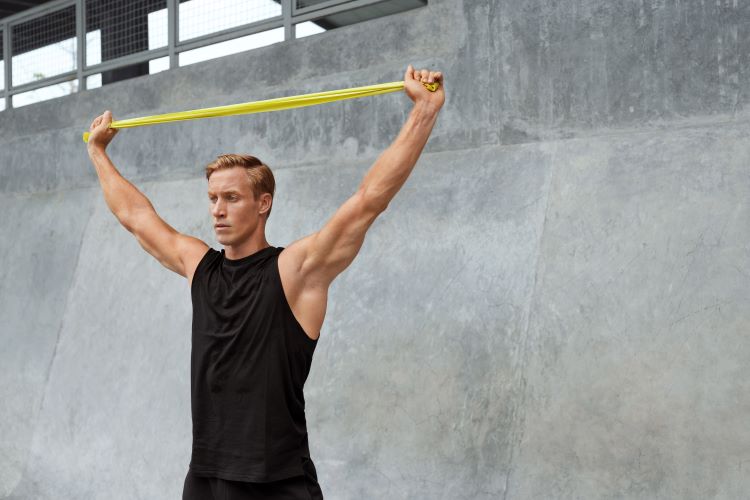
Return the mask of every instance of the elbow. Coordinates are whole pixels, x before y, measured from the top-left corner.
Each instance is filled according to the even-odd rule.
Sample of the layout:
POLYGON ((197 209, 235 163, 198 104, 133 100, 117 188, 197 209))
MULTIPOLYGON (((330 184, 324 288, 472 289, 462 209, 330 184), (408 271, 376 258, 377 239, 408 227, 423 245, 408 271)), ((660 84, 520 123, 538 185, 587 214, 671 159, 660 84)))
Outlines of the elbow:
POLYGON ((113 213, 120 223, 128 232, 133 233, 136 231, 138 224, 142 218, 142 215, 140 215, 138 210, 121 210, 117 212, 113 212, 113 213))
POLYGON ((135 229, 134 224, 132 217, 128 217, 127 214, 120 214, 114 213, 115 217, 117 218, 120 223, 128 232, 133 233, 135 229))
POLYGON ((137 230, 139 225, 152 213, 156 213, 153 207, 150 203, 144 206, 128 207, 125 209, 122 208, 116 211, 112 211, 115 216, 123 227, 131 233, 137 230))
POLYGON ((368 210, 379 214, 383 212, 387 209, 389 202, 386 198, 377 195, 366 189, 361 187, 359 190, 359 195, 362 205, 368 210))

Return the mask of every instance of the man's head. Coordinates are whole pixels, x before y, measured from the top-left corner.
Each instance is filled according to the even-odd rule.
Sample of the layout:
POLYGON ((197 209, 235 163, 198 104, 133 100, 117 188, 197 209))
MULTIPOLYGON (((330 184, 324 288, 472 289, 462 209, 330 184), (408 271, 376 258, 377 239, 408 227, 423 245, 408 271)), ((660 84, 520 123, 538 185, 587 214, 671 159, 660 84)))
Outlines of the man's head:
POLYGON ((258 229, 264 234, 266 222, 271 211, 275 186, 275 180, 270 168, 257 158, 249 155, 233 154, 223 154, 206 166, 205 171, 208 182, 208 196, 217 239, 222 245, 238 245, 250 238, 258 229), (224 228, 216 227, 223 224, 224 228))

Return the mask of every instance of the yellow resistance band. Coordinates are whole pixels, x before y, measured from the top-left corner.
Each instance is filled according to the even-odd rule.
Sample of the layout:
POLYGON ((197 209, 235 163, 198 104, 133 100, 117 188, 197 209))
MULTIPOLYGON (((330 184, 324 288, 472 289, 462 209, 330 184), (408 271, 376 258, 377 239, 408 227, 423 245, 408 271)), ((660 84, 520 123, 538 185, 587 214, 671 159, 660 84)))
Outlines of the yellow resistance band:
MULTIPOLYGON (((143 117, 112 121, 108 128, 126 128, 163 123, 204 118, 265 112, 296 108, 321 104, 341 100, 365 97, 399 91, 404 88, 404 81, 329 91, 230 105, 163 114, 143 117)), ((433 92, 439 87, 439 83, 422 83, 426 88, 433 92)), ((83 141, 88 143, 89 132, 83 132, 83 141)))

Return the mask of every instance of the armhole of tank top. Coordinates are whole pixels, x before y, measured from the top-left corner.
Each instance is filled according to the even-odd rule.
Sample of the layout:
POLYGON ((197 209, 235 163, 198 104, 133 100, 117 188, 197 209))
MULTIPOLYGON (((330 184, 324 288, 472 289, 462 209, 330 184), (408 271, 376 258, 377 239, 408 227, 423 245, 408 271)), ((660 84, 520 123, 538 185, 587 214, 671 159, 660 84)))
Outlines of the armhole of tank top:
POLYGON ((201 259, 195 269, 191 283, 191 294, 192 294, 196 281, 199 276, 199 273, 210 255, 214 252, 213 248, 209 247, 207 251, 201 259))
POLYGON ((276 278, 278 280, 280 293, 281 297, 280 298, 285 308, 293 319, 296 326, 300 333, 308 343, 312 345, 316 344, 322 332, 322 328, 318 335, 318 339, 313 339, 308 336, 294 314, 288 301, 284 290, 280 275, 279 264, 278 264, 280 252, 276 256, 274 265, 276 278))

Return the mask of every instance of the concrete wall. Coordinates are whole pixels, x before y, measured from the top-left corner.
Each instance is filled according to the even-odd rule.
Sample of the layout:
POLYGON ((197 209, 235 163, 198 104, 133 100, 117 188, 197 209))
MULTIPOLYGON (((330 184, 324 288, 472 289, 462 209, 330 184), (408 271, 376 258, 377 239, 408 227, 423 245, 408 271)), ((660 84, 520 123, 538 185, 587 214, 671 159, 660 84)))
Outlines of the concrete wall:
MULTIPOLYGON (((591 0, 431 0, 427 8, 0 113, 0 318, 0 499, 179 499, 190 455, 189 365, 191 304, 187 282, 148 256, 108 211, 79 135, 96 115, 111 108, 116 119, 401 79, 407 63, 445 71, 448 100, 424 155, 406 185, 369 232, 360 256, 331 288, 328 312, 305 391, 311 449, 326 498, 462 499, 635 498, 745 498, 750 487, 750 308, 750 138, 749 104, 750 3, 737 1, 591 0)), ((403 94, 394 94, 299 110, 121 130, 108 152, 122 173, 148 195, 163 218, 179 230, 221 248, 213 238, 201 167, 222 152, 257 154, 273 167, 279 185, 267 237, 281 247, 319 228, 355 188, 371 164, 396 135, 411 106, 403 94)))

